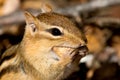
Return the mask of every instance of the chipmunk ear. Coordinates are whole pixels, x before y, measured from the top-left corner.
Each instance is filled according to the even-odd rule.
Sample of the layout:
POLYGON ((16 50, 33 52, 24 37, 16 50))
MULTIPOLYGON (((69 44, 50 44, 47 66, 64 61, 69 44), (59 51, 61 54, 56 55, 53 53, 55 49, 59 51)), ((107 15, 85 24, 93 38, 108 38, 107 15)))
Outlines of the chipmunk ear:
POLYGON ((26 23, 28 27, 26 28, 30 28, 29 29, 31 32, 32 33, 36 31, 37 29, 36 22, 37 18, 31 14, 29 12, 25 11, 25 17, 26 23))
POLYGON ((52 12, 52 6, 48 4, 42 4, 42 9, 41 7, 42 13, 51 12, 52 12))

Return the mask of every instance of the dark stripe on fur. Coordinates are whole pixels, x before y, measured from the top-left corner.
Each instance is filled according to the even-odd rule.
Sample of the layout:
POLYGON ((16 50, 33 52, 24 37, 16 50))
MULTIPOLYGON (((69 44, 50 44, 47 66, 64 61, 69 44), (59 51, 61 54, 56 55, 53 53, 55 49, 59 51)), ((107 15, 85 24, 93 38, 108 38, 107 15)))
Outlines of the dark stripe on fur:
POLYGON ((0 61, 0 65, 5 61, 10 60, 10 59, 15 57, 16 54, 14 52, 12 55, 8 55, 2 58, 0 57, 1 58, 0 61))
POLYGON ((0 80, 2 76, 7 73, 13 72, 17 73, 19 68, 17 67, 20 67, 15 65, 12 65, 8 66, 2 69, 0 73, 0 80))

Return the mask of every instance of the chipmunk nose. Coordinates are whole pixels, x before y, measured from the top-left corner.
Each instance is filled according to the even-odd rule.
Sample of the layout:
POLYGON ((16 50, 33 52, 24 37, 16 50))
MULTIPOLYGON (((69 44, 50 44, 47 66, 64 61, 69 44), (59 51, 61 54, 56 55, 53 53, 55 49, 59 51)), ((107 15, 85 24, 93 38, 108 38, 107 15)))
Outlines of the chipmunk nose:
POLYGON ((79 55, 83 56, 87 55, 88 51, 89 51, 87 46, 85 45, 81 46, 78 47, 79 51, 79 55))

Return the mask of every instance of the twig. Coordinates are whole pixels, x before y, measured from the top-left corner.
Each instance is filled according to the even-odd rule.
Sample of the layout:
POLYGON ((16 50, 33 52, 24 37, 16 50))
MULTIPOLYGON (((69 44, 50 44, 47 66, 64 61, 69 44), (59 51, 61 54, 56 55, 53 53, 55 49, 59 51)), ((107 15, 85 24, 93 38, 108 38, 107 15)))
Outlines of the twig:
POLYGON ((76 16, 77 15, 83 12, 87 12, 92 11, 99 9, 101 9, 107 7, 116 5, 120 4, 120 0, 93 0, 93 1, 79 5, 74 6, 70 6, 63 9, 60 9, 56 10, 56 12, 64 14, 68 14, 76 16))
POLYGON ((85 24, 91 24, 98 25, 100 27, 106 27, 104 26, 109 27, 116 28, 120 28, 120 18, 108 17, 106 17, 102 16, 104 17, 95 17, 85 20, 85 24))
MULTIPOLYGON (((24 12, 25 11, 20 10, 16 11, 15 12, 5 16, 1 16, 0 19, 0 27, 4 26, 5 25, 15 24, 19 24, 25 21, 24 12)), ((28 11, 34 15, 38 15, 40 12, 40 10, 39 10, 27 9, 29 10, 25 10, 28 11)))
MULTIPOLYGON (((93 0, 93 1, 83 4, 74 6, 70 6, 63 9, 64 8, 56 8, 58 9, 53 11, 55 12, 67 15, 78 16, 78 14, 85 12, 93 11, 97 9, 101 9, 107 7, 116 5, 120 4, 120 0, 93 0)), ((23 22, 24 22, 25 19, 24 18, 23 12, 24 11, 21 10, 17 11, 9 15, 0 17, 0 27, 5 26, 3 25, 17 24, 23 22)), ((30 11, 33 15, 36 14, 40 13, 40 10, 36 10, 30 9, 27 11, 30 11)))

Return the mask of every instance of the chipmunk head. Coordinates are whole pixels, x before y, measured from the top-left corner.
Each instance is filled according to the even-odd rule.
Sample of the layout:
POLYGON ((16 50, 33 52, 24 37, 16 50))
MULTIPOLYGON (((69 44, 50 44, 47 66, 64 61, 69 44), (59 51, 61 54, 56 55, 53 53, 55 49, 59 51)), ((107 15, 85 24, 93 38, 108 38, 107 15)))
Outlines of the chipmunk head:
POLYGON ((60 59, 64 54, 68 54, 73 52, 76 53, 78 53, 74 56, 78 55, 80 58, 78 59, 77 64, 78 64, 81 57, 79 56, 82 56, 82 54, 87 52, 86 41, 85 35, 77 28, 73 22, 72 22, 67 18, 62 15, 55 13, 50 12, 41 14, 36 17, 31 14, 27 12, 25 13, 26 19, 26 24, 25 34, 23 39, 24 45, 25 58, 26 58, 31 62, 29 63, 34 63, 33 67, 34 65, 39 71, 40 67, 39 66, 47 64, 45 67, 50 66, 50 65, 55 63, 60 60, 60 59), (45 62, 45 63, 42 62, 46 61, 45 62), (42 63, 44 64, 41 64, 42 63))

